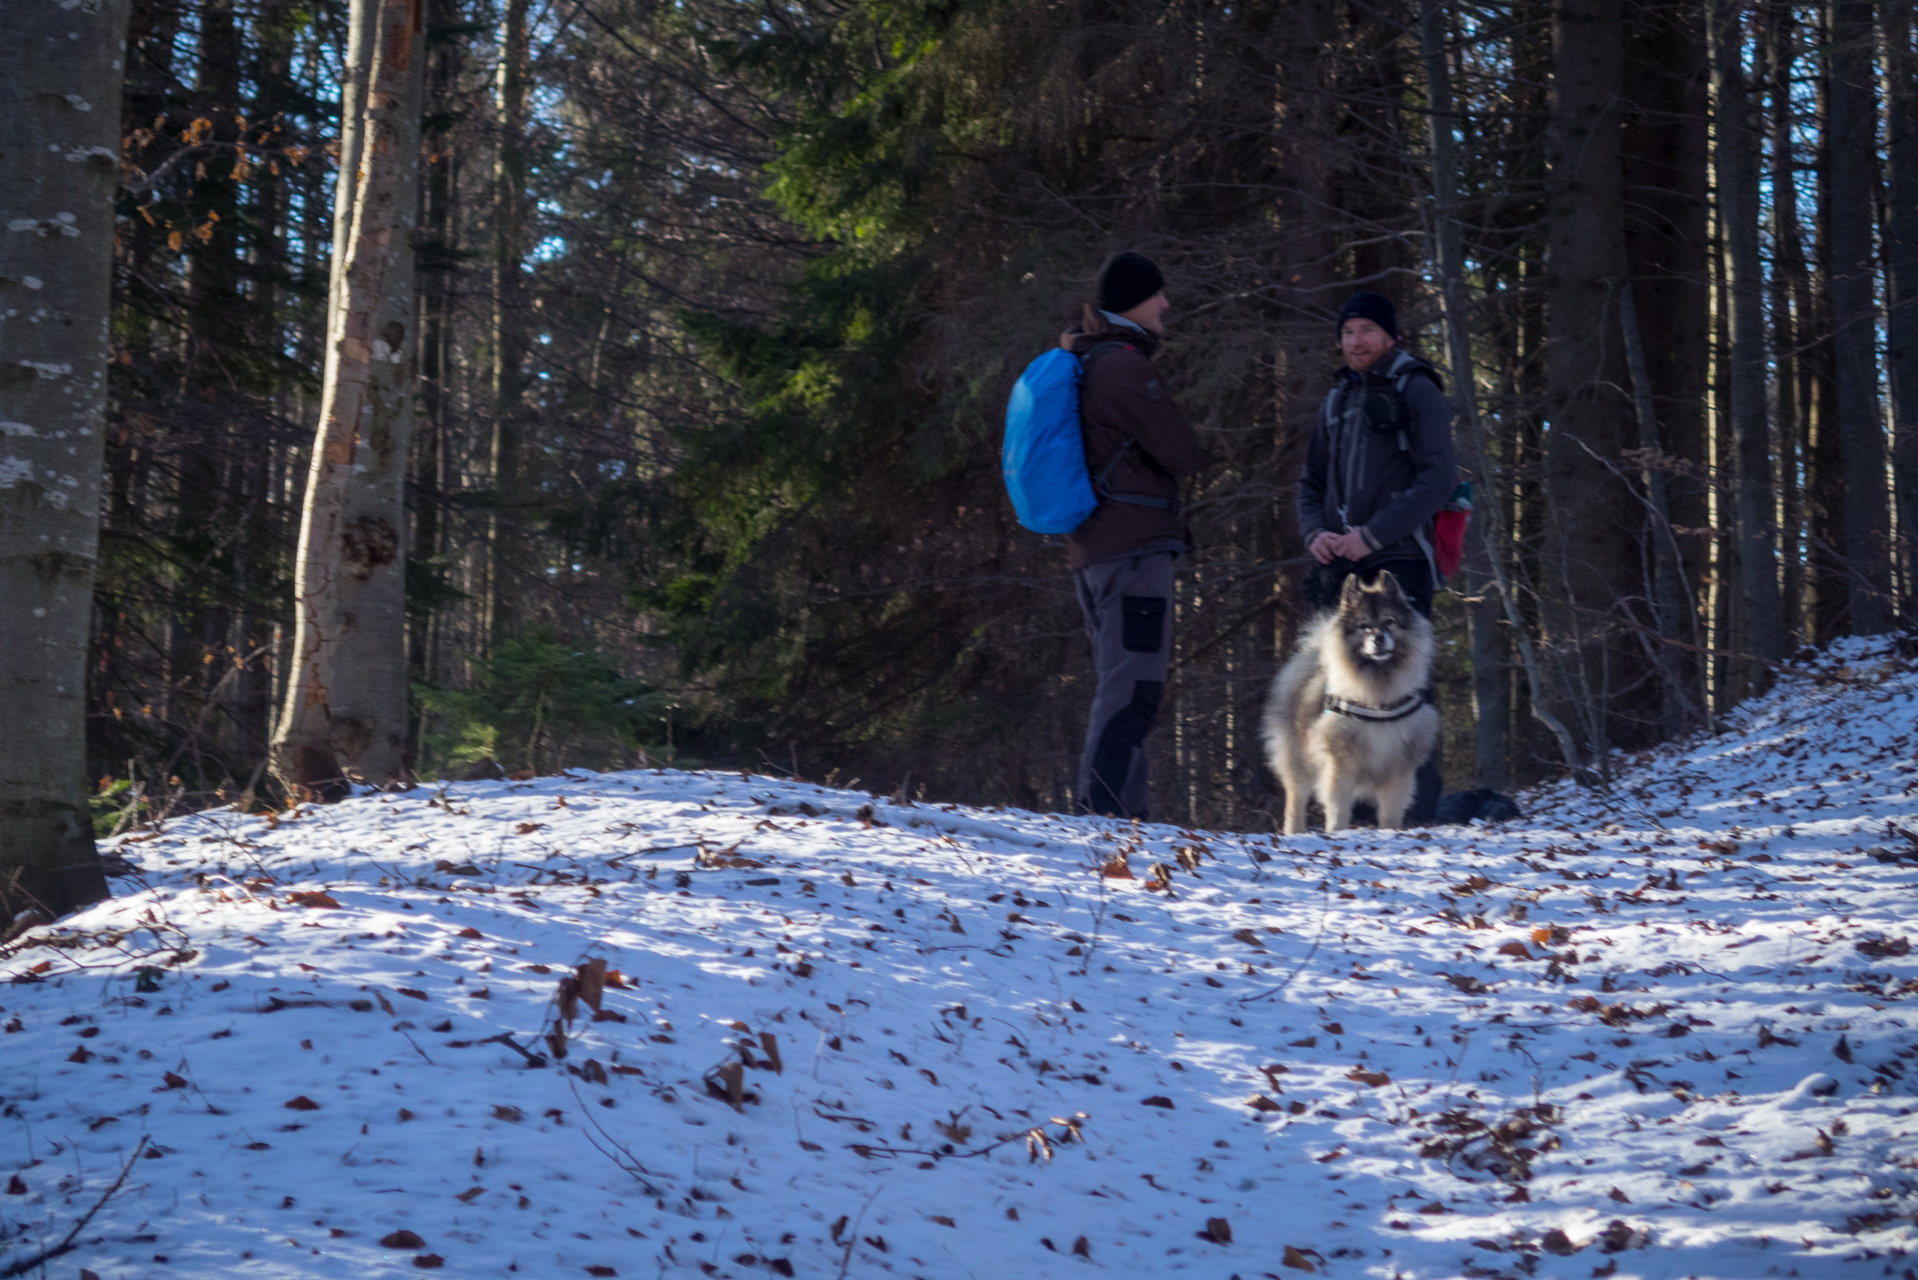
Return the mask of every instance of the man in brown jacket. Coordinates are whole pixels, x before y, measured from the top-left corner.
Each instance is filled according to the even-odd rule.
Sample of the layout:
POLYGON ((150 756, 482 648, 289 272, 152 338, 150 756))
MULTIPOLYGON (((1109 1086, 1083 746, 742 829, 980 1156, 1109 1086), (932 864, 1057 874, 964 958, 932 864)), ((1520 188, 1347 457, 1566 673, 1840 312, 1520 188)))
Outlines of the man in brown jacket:
POLYGON ((1075 589, 1090 636, 1097 682, 1078 780, 1080 805, 1090 813, 1145 819, 1150 811, 1145 742, 1162 700, 1170 653, 1174 567, 1189 545, 1175 481, 1198 470, 1205 459, 1196 435, 1150 362, 1160 345, 1168 303, 1159 267, 1135 252, 1109 258, 1098 275, 1096 306, 1085 306, 1082 322, 1063 333, 1059 345, 1082 358, 1081 417, 1088 466, 1100 503, 1068 540, 1075 589))

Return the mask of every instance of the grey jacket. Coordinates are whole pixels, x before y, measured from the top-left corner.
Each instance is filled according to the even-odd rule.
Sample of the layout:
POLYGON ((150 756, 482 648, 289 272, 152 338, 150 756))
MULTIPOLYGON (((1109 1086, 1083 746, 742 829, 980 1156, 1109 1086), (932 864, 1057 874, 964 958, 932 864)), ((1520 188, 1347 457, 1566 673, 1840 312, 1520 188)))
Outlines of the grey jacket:
POLYGON ((1308 546, 1319 532, 1358 530, 1373 553, 1363 564, 1412 559, 1427 560, 1430 522, 1451 496, 1458 482, 1449 403, 1432 376, 1401 377, 1410 370, 1431 368, 1423 361, 1399 349, 1384 362, 1385 367, 1360 374, 1344 369, 1315 423, 1299 488, 1298 508, 1300 532, 1308 546), (1362 419, 1366 385, 1383 386, 1401 382, 1407 422, 1403 432, 1376 432, 1362 419))

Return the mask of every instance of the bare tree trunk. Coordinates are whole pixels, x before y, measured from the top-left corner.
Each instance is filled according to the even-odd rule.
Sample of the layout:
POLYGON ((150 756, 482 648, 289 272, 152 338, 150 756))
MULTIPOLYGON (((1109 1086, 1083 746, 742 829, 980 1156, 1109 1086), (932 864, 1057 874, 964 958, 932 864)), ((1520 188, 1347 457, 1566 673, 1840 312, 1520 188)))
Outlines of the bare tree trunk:
POLYGON ((522 449, 525 343, 521 318, 520 277, 525 250, 524 242, 528 68, 528 0, 504 0, 496 100, 497 156, 494 188, 493 321, 492 325, 494 422, 490 448, 494 506, 488 528, 487 615, 481 640, 489 648, 518 627, 524 582, 524 526, 525 490, 522 449))
POLYGON ((1710 13, 1716 145, 1714 154, 1724 253, 1723 269, 1730 302, 1729 415, 1733 445, 1733 534, 1738 547, 1740 613, 1748 651, 1762 661, 1746 664, 1748 682, 1738 693, 1760 692, 1769 681, 1770 663, 1784 658, 1785 648, 1777 573, 1778 554, 1766 382, 1768 358, 1764 321, 1764 284, 1761 267, 1758 132, 1753 125, 1753 92, 1744 75, 1743 0, 1714 0, 1710 13))
POLYGON ((366 145, 392 149, 370 161, 398 166, 386 265, 370 328, 373 337, 362 436, 345 489, 336 639, 331 650, 332 677, 330 693, 333 744, 344 772, 358 780, 381 788, 409 783, 405 581, 405 488, 418 379, 414 237, 420 204, 420 128, 426 58, 422 0, 413 0, 414 41, 406 68, 392 77, 392 90, 402 95, 380 135, 366 128, 366 145))
POLYGON ((0 735, 0 937, 8 936, 24 911, 36 910, 49 919, 109 895, 95 852, 89 809, 84 707, 90 617, 102 492, 113 224, 128 2, 114 0, 78 7, 55 0, 22 0, 10 6, 6 39, 0 42, 0 98, 7 127, 0 149, 0 235, 0 343, 8 371, 0 377, 0 655, 0 717, 11 731, 0 735))
POLYGON ((1545 436, 1545 537, 1541 552, 1541 609, 1560 700, 1553 712, 1562 720, 1581 720, 1590 758, 1602 764, 1628 707, 1604 695, 1606 672, 1614 664, 1606 648, 1623 638, 1612 633, 1611 616, 1618 601, 1638 592, 1641 575, 1639 542, 1644 516, 1620 477, 1610 471, 1623 450, 1631 406, 1622 393, 1626 379, 1614 315, 1617 274, 1625 256, 1621 160, 1622 0, 1565 0, 1554 9, 1554 70, 1551 111, 1547 294, 1549 337, 1547 360, 1549 430, 1545 436))
POLYGON ((1914 0, 1883 0, 1889 196, 1884 233, 1886 269, 1887 362, 1892 398, 1892 467, 1897 539, 1895 551, 1899 611, 1908 625, 1918 618, 1918 54, 1914 50, 1914 0))
MULTIPOLYGON (((1651 398, 1662 453, 1672 462, 1661 475, 1671 520, 1679 527, 1702 528, 1709 525, 1709 451, 1707 425, 1710 348, 1710 197, 1709 52, 1703 6, 1669 4, 1662 0, 1627 0, 1624 92, 1629 104, 1622 127, 1627 266, 1648 380, 1643 393, 1651 398)), ((1685 582, 1676 586, 1679 598, 1694 598, 1705 581, 1708 551, 1702 538, 1680 540, 1685 582)), ((1674 649, 1666 657, 1680 669, 1686 690, 1703 688, 1706 659, 1674 649)), ((1654 541, 1647 553, 1663 553, 1654 541)))
POLYGON ((1774 261, 1771 274, 1772 350, 1776 381, 1777 460, 1780 491, 1780 522, 1783 530, 1781 628, 1789 646, 1798 634, 1805 604, 1803 454, 1800 447, 1804 425, 1802 360, 1798 348, 1804 311, 1801 289, 1806 276, 1795 189, 1791 136, 1791 69, 1797 55, 1790 6, 1782 0, 1767 0, 1765 29, 1768 47, 1770 172, 1772 188, 1772 236, 1774 261))
MULTIPOLYGON (((1509 535, 1497 493, 1507 480, 1494 472, 1478 404, 1471 321, 1465 296, 1463 236, 1457 213, 1457 149, 1443 0, 1422 0, 1420 30, 1431 115, 1434 248, 1444 308, 1454 384, 1451 395, 1464 417, 1463 454, 1481 491, 1477 516, 1483 536, 1467 541, 1463 565, 1472 661, 1475 720, 1475 761, 1478 785, 1497 788, 1506 785, 1509 765, 1509 648, 1501 622, 1510 626, 1522 645, 1526 678, 1536 693, 1540 681, 1536 659, 1516 609, 1516 596, 1503 570, 1509 535)), ((1574 773, 1580 766, 1570 736, 1537 696, 1530 701, 1535 714, 1553 734, 1574 773)))
POLYGON ((1674 737, 1699 713, 1709 727, 1712 721, 1709 697, 1688 678, 1693 668, 1676 660, 1677 648, 1662 641, 1677 641, 1683 628, 1681 619, 1690 618, 1691 643, 1698 642, 1698 612, 1691 602, 1689 584, 1672 518, 1662 440, 1638 318, 1633 284, 1628 278, 1621 283, 1619 295, 1621 328, 1631 375, 1640 449, 1646 456, 1645 479, 1650 521, 1649 539, 1653 569, 1652 599, 1660 641, 1655 656, 1665 684, 1665 732, 1674 737))
POLYGON ((1891 627, 1885 435, 1877 391, 1874 227, 1876 131, 1872 67, 1875 36, 1871 0, 1833 0, 1831 6, 1829 110, 1825 124, 1829 135, 1831 275, 1828 286, 1831 302, 1839 437, 1845 493, 1844 550, 1851 583, 1851 634, 1878 635, 1891 627))
POLYGON ((378 47, 378 33, 366 22, 358 20, 360 7, 356 1, 349 14, 348 44, 342 69, 340 135, 333 200, 332 244, 330 254, 327 332, 330 338, 337 319, 333 312, 342 296, 341 278, 346 268, 358 185, 360 179, 366 115, 366 96, 372 73, 371 61, 378 47))
MULTIPOLYGON (((357 620, 345 606, 361 598, 372 568, 388 567, 397 574, 401 550, 395 524, 384 535, 373 522, 379 509, 355 481, 356 468, 388 465, 398 475, 404 467, 405 448, 393 446, 394 355, 403 355, 390 327, 395 266, 410 270, 410 258, 398 243, 413 214, 400 203, 418 163, 417 114, 423 47, 422 0, 353 0, 352 21, 372 50, 351 221, 332 314, 322 398, 296 560, 294 656, 285 704, 272 748, 273 771, 293 795, 306 791, 328 802, 347 795, 332 710, 335 692, 363 689, 349 663, 386 662, 404 672, 403 631, 387 650, 370 653, 352 642, 357 620)), ((397 721, 403 742, 404 703, 397 721)))

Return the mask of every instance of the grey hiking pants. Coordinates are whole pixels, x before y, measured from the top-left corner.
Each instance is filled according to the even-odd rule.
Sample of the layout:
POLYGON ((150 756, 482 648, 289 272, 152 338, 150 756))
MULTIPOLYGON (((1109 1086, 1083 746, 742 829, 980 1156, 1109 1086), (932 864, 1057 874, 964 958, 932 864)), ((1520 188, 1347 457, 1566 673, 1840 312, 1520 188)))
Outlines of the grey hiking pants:
POLYGON ((1078 800, 1089 813, 1146 819, 1150 803, 1145 742, 1161 704, 1169 665, 1174 571, 1177 557, 1173 551, 1144 551, 1137 554, 1092 564, 1073 571, 1075 590, 1087 626, 1097 680, 1078 780, 1078 800))

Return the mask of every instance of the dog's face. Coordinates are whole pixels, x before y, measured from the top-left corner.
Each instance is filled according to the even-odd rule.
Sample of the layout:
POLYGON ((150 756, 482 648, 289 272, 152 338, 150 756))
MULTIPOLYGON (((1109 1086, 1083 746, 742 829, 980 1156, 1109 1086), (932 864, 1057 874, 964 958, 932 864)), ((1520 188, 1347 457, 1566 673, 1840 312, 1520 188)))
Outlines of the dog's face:
POLYGON ((1357 575, 1349 576, 1343 585, 1338 612, 1338 621, 1348 650, 1365 661, 1381 665, 1391 664, 1398 655, 1404 636, 1413 623, 1413 612, 1396 579, 1389 570, 1381 570, 1375 582, 1369 586, 1361 584, 1357 575))

